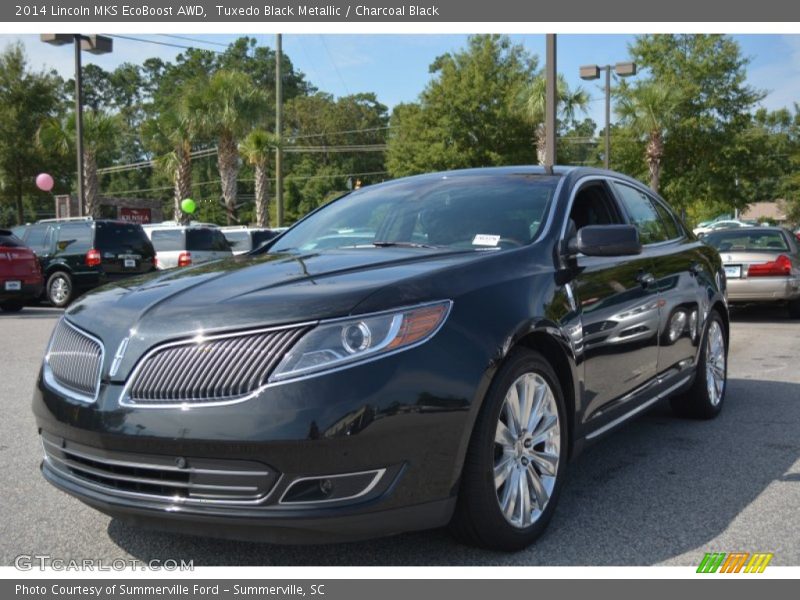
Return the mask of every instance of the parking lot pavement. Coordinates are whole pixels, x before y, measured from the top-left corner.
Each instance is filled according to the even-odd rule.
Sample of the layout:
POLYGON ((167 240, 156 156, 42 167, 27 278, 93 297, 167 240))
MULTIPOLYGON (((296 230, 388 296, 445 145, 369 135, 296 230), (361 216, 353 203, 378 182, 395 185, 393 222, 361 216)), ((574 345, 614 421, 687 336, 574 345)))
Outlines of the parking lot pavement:
POLYGON ((50 332, 60 311, 39 307, 14 315, 0 315, 0 339, 4 348, 0 365, 0 468, 3 474, 0 489, 0 564, 11 564, 18 554, 45 554, 64 559, 91 558, 185 559, 200 565, 647 565, 659 564, 696 565, 706 551, 774 552, 773 564, 800 566, 800 323, 768 310, 747 310, 733 314, 728 396, 720 418, 705 423, 675 419, 663 405, 587 449, 572 466, 558 509, 546 535, 533 547, 517 554, 500 554, 457 545, 444 531, 423 532, 367 542, 325 546, 293 547, 203 539, 140 530, 100 514, 46 484, 38 472, 40 449, 29 404, 39 363, 50 332))

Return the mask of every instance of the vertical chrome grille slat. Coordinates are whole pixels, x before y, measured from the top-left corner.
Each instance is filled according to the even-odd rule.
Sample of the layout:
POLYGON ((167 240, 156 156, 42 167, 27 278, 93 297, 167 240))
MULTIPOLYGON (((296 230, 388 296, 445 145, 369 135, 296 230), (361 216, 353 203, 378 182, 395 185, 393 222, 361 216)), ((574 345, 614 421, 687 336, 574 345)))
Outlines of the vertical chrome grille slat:
POLYGON ((100 341, 80 331, 63 319, 57 325, 49 346, 46 359, 47 367, 56 383, 61 386, 82 396, 92 399, 96 396, 98 389, 103 356, 103 348, 100 341))
POLYGON ((127 387, 123 403, 142 405, 199 404, 231 401, 251 394, 266 383, 269 376, 289 349, 309 330, 308 324, 295 327, 209 336, 200 340, 189 340, 166 344, 150 351, 135 368, 127 387))

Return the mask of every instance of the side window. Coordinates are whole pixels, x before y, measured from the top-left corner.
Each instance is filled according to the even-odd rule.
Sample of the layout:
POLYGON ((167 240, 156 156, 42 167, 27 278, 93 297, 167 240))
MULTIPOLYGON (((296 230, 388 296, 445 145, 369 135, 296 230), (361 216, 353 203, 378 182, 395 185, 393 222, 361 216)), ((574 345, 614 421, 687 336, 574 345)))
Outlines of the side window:
POLYGON ((589 225, 606 225, 623 223, 616 204, 605 184, 599 181, 595 181, 583 185, 577 193, 574 199, 570 214, 570 219, 575 222, 576 230, 589 225))
POLYGON ((49 226, 43 225, 36 225, 28 228, 28 230, 23 238, 25 244, 39 254, 46 253, 49 249, 49 226))
POLYGON ((93 235, 93 230, 91 226, 83 223, 79 224, 62 224, 58 231, 57 252, 72 254, 82 254, 87 252, 92 247, 93 235))
POLYGON ((213 230, 212 247, 213 250, 219 252, 226 252, 231 250, 231 245, 225 237, 223 233, 218 230, 213 230))
POLYGON ((659 201, 653 198, 650 198, 661 220, 667 235, 668 239, 672 240, 682 236, 683 235, 672 213, 659 201))
POLYGON ((666 241, 670 238, 655 208, 647 195, 628 185, 613 182, 616 189, 633 225, 637 227, 642 245, 651 244, 666 241))

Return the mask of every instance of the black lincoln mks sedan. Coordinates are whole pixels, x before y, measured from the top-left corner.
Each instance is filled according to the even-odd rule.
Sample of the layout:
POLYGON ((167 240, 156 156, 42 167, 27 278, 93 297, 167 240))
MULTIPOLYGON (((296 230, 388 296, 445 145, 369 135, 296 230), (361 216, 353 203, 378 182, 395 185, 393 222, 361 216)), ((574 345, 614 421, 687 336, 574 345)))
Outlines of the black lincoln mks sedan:
POLYGON ((49 482, 91 506, 120 519, 172 531, 282 543, 350 540, 447 525, 464 542, 515 551, 539 537, 553 514, 568 464, 590 442, 666 397, 681 416, 714 418, 725 397, 728 329, 724 273, 716 250, 697 241, 661 198, 633 179, 613 172, 582 168, 503 167, 428 174, 362 188, 323 206, 257 251, 233 258, 116 282, 86 295, 68 309, 56 327, 44 359, 33 402, 44 453, 42 472, 49 482))

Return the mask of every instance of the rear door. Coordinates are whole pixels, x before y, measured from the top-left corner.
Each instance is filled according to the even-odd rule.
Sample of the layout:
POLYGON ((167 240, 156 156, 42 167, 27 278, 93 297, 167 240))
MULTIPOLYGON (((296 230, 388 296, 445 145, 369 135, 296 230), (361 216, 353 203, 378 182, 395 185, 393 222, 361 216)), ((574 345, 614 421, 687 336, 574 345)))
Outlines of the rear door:
POLYGON ((98 221, 95 227, 95 249, 99 251, 103 269, 107 275, 113 278, 119 276, 147 273, 154 269, 154 259, 155 253, 153 246, 140 225, 131 223, 104 221, 98 221))
POLYGON ((613 186, 630 220, 639 230, 644 252, 652 261, 652 271, 655 281, 653 285, 659 292, 659 340, 658 371, 660 375, 677 375, 694 364, 703 312, 701 308, 702 296, 706 287, 703 282, 705 277, 714 277, 703 252, 701 243, 688 237, 682 225, 668 207, 659 199, 645 190, 625 182, 614 181, 613 186))

